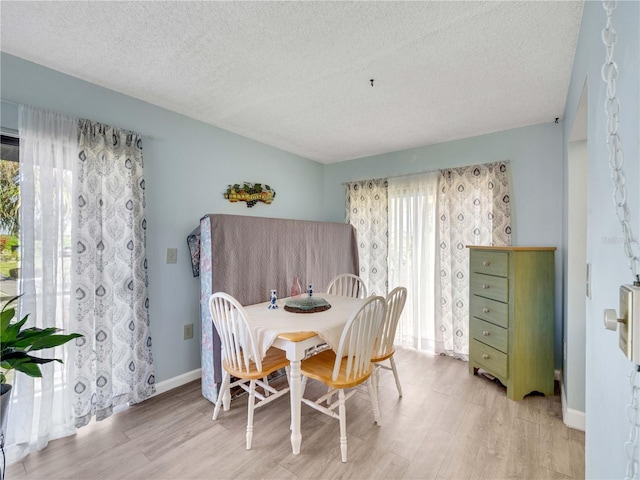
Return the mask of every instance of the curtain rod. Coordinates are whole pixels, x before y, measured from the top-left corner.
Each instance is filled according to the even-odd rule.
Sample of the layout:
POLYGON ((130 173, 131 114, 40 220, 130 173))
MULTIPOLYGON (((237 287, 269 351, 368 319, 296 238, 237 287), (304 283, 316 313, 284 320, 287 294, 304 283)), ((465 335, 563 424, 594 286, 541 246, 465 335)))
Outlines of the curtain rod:
MULTIPOLYGON (((6 103, 15 106, 20 106, 25 104, 21 104, 7 100, 3 99, 1 99, 1 103, 6 103)), ((149 134, 142 134, 137 132, 133 132, 141 136, 141 137, 149 139, 154 139, 154 136, 149 134)), ((2 130, 3 132, 6 130, 3 126, 2 130)), ((131 131, 132 130, 126 129, 123 130, 127 130, 131 131)), ((8 129, 12 131, 14 129, 8 129)), ((18 130, 14 131, 17 132, 17 131, 18 130)), ((122 127, 117 127, 120 128, 122 127)))
POLYGON ((483 165, 495 163, 503 163, 510 164, 510 160, 501 160, 494 162, 489 162, 482 164, 474 164, 464 165, 457 167, 451 167, 429 170, 427 170, 390 176, 373 178, 372 179, 352 180, 346 181, 341 183, 341 185, 347 185, 354 182, 359 181, 364 181, 387 180, 393 178, 398 178, 408 176, 440 172, 440 171, 452 168, 467 168, 476 165, 483 165))

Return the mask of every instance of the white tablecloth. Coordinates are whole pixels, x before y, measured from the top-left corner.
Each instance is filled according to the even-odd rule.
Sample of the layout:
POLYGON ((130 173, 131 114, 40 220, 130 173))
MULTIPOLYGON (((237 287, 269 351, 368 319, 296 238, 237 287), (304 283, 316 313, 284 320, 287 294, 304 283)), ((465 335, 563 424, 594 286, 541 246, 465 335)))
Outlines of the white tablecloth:
POLYGON ((284 308, 286 298, 277 300, 278 309, 268 310, 269 302, 247 306, 245 309, 248 315, 248 322, 253 332, 261 358, 272 345, 277 336, 284 333, 307 332, 316 332, 332 349, 337 350, 342 332, 347 321, 353 313, 362 306, 365 300, 322 293, 318 293, 313 295, 323 298, 331 304, 331 309, 322 312, 310 313, 297 313, 287 312, 284 308))

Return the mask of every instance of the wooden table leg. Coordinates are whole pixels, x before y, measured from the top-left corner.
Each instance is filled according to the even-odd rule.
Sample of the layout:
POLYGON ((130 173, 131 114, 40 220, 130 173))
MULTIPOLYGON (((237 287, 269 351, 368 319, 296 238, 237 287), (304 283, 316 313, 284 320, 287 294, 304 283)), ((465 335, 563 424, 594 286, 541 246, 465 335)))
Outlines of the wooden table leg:
POLYGON ((296 455, 300 453, 300 449, 302 438, 300 426, 301 420, 301 373, 300 368, 301 364, 300 360, 295 360, 290 362, 290 389, 291 415, 291 441, 293 454, 296 455))

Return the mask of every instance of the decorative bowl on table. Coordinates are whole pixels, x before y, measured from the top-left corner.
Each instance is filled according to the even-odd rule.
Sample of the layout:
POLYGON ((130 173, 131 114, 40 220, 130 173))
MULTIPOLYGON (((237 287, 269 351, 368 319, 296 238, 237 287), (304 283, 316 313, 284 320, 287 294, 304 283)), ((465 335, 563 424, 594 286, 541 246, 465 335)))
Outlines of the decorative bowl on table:
POLYGON ((312 296, 313 297, 304 297, 290 298, 286 299, 284 309, 289 312, 298 313, 315 313, 324 311, 329 309, 332 307, 324 298, 312 296))

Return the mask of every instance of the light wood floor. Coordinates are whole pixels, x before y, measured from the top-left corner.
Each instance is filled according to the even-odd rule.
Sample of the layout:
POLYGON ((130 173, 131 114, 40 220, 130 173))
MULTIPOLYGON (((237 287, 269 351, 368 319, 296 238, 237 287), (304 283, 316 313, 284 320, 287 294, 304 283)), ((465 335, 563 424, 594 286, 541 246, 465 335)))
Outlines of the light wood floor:
MULTIPOLYGON (((483 378, 469 375, 467 363, 447 357, 435 356, 401 348, 396 355, 405 396, 399 399, 391 372, 381 372, 380 402, 383 424, 381 428, 374 424, 366 387, 359 387, 358 392, 347 404, 348 464, 340 463, 338 422, 303 405, 302 424, 303 441, 300 455, 292 456, 289 437, 289 400, 286 396, 256 411, 252 451, 245 450, 246 396, 234 401, 229 412, 222 412, 216 423, 211 420, 213 405, 201 396, 199 382, 194 382, 136 405, 101 422, 94 422, 73 436, 51 442, 48 447, 8 467, 5 479, 242 479, 354 478, 359 479, 498 479, 502 478, 551 479, 584 478, 584 433, 567 428, 562 422, 560 397, 529 396, 519 403, 507 400, 504 387, 483 378)), ((309 382, 307 395, 320 394, 320 386, 309 382)))

